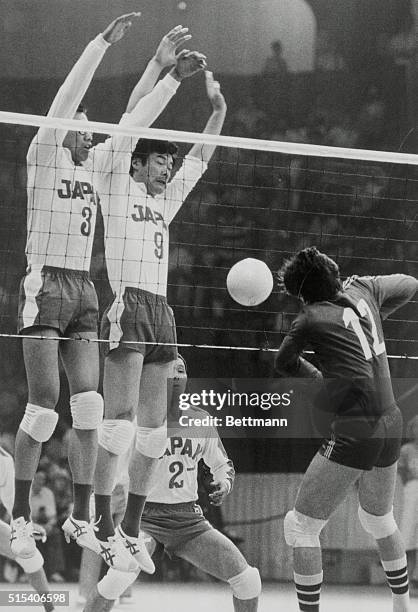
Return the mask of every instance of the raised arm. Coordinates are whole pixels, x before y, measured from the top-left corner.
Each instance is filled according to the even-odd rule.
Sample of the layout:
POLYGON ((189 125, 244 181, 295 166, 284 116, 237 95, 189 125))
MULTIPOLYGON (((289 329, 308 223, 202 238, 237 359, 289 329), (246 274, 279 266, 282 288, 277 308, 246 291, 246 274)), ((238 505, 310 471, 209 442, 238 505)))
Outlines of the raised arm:
POLYGON ((165 35, 162 39, 154 55, 148 64, 142 76, 132 92, 127 105, 126 112, 130 113, 135 107, 140 99, 152 91, 162 71, 166 68, 176 64, 176 55, 180 46, 192 38, 188 33, 188 28, 178 25, 165 35))
MULTIPOLYGON (((108 47, 121 39, 132 24, 132 20, 139 17, 140 13, 130 13, 121 16, 114 20, 105 30, 89 43, 59 89, 51 106, 48 113, 48 117, 73 118, 81 101, 84 96, 96 70, 100 63, 108 47)), ((43 148, 45 152, 53 155, 55 146, 61 146, 67 130, 54 130, 50 128, 40 128, 34 141, 35 144, 53 145, 43 148)), ((39 151, 37 157, 39 162, 39 151)))
MULTIPOLYGON (((218 135, 221 132, 225 119, 227 107, 224 97, 221 92, 219 82, 215 81, 212 72, 205 71, 207 95, 212 106, 212 113, 202 133, 218 135)), ((189 153, 190 156, 195 157, 204 162, 208 163, 213 154, 216 147, 215 145, 205 145, 197 144, 192 147, 189 153)))
MULTIPOLYGON (((160 80, 150 93, 140 99, 133 110, 129 113, 125 113, 119 124, 125 126, 149 127, 159 116, 175 93, 181 81, 204 69, 206 65, 205 56, 197 52, 192 52, 184 50, 178 54, 175 67, 164 78, 160 80)), ((94 147, 93 165, 96 172, 108 174, 117 167, 119 172, 129 172, 131 154, 135 147, 137 139, 129 136, 121 136, 117 135, 94 147)))

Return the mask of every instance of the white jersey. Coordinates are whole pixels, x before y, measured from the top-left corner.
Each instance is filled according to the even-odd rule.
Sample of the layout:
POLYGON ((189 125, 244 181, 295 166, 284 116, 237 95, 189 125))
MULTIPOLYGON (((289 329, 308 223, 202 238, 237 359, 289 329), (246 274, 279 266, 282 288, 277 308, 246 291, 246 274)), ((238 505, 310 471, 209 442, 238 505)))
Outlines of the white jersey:
MULTIPOLYGON (((205 435, 201 437, 170 437, 164 455, 159 459, 154 478, 154 484, 147 498, 148 502, 171 504, 194 501, 198 500, 197 468, 199 460, 203 459, 213 475, 215 484, 227 480, 231 489, 235 475, 232 461, 228 457, 216 430, 216 428, 205 428, 205 435)), ((199 410, 204 416, 208 415, 204 411, 199 410)))
MULTIPOLYGON (((168 185, 164 193, 155 197, 147 194, 145 185, 134 181, 129 174, 130 156, 126 159, 126 172, 113 175, 108 197, 100 197, 104 222, 106 263, 110 285, 117 295, 122 294, 126 286, 143 289, 152 293, 165 296, 167 291, 169 240, 169 225, 187 197, 207 168, 207 163, 192 156, 186 156, 182 166, 173 179, 168 185)), ((102 189, 100 193, 106 193, 106 189, 102 189)))
MULTIPOLYGON (((56 130, 49 128, 40 128, 29 148, 27 157, 28 173, 27 187, 28 201, 28 225, 26 250, 28 265, 31 269, 45 265, 89 271, 97 209, 97 193, 99 184, 105 188, 110 184, 112 173, 118 173, 120 164, 133 150, 137 139, 125 136, 114 136, 90 150, 88 159, 81 165, 74 165, 70 151, 62 146, 67 130, 56 130)), ((108 46, 107 42, 100 35, 88 45, 59 90, 47 116, 73 118, 92 78, 108 46)), ((120 125, 148 126, 156 119, 176 90, 178 82, 166 76, 151 93, 140 100, 132 112, 122 117, 120 125)))
POLYGON ((9 514, 11 515, 14 502, 15 488, 14 482, 15 474, 13 457, 0 446, 0 501, 6 509, 9 514))

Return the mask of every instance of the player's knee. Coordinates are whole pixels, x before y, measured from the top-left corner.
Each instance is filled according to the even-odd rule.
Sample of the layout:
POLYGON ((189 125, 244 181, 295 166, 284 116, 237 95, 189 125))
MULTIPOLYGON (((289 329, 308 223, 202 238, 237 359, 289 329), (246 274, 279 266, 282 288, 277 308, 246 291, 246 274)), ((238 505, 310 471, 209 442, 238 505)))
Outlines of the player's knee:
POLYGON ((378 516, 370 514, 359 505, 358 510, 358 514, 361 524, 365 531, 372 535, 376 539, 381 539, 393 535, 397 529, 397 525, 392 510, 387 514, 378 516))
POLYGON ((54 410, 31 404, 28 403, 22 420, 20 424, 20 429, 22 430, 28 435, 38 442, 43 443, 50 439, 55 429, 58 419, 58 415, 54 410))
POLYGON ((256 598, 261 594, 262 587, 260 575, 258 569, 249 565, 244 571, 228 580, 234 595, 237 599, 246 600, 256 598))
POLYGON ((146 456, 157 459, 164 454, 167 442, 167 424, 166 421, 163 425, 157 428, 137 427, 136 438, 136 450, 146 456))
POLYGON ((86 392, 82 392, 71 396, 70 401, 71 412, 74 429, 87 430, 94 430, 98 428, 102 421, 103 417, 103 399, 101 395, 94 391, 90 391, 86 392))
POLYGON ((106 574, 97 584, 97 590, 100 596, 108 600, 116 600, 135 580, 139 572, 124 572, 109 568, 106 574))
POLYGON ((323 528, 327 522, 327 520, 313 518, 303 514, 294 509, 287 513, 284 519, 284 534, 286 542, 289 546, 301 548, 299 547, 320 547, 320 543, 319 536, 323 528))
POLYGON ((37 548, 35 553, 32 557, 28 558, 24 558, 16 557, 15 561, 21 566, 25 573, 30 574, 34 573, 38 571, 42 568, 44 564, 44 560, 39 550, 37 548))
POLYGON ((104 419, 98 429, 98 440, 100 445, 109 452, 118 456, 124 453, 131 446, 136 430, 135 426, 131 421, 120 419, 104 419))

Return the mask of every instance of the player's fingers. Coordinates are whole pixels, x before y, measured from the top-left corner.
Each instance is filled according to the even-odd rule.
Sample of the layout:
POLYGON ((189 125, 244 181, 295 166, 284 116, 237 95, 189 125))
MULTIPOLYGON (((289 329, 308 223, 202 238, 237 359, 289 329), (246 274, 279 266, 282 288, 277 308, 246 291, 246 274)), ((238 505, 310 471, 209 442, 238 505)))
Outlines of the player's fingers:
POLYGON ((190 51, 186 49, 182 49, 176 56, 176 59, 177 61, 184 58, 184 57, 188 57, 190 53, 190 51))
POLYGON ((192 35, 184 35, 172 41, 173 44, 177 47, 184 43, 192 38, 192 35))
POLYGON ((169 38, 174 41, 183 36, 187 34, 189 30, 189 28, 185 27, 184 29, 182 26, 180 30, 170 32, 168 35, 169 38))
POLYGON ((125 14, 119 17, 118 17, 116 21, 121 22, 128 21, 131 19, 133 19, 139 17, 141 14, 141 12, 130 12, 132 13, 125 14))

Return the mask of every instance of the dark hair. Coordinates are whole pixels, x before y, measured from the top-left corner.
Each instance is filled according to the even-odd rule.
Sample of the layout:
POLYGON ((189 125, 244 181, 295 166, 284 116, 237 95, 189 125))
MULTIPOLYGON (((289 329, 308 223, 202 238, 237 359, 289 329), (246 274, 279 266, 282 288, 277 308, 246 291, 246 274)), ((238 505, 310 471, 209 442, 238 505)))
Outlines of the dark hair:
POLYGON ((334 299, 336 295, 343 285, 341 285, 338 264, 325 254, 320 252, 316 247, 309 247, 298 252, 290 259, 285 262, 279 272, 279 279, 283 281, 287 291, 292 295, 303 298, 308 303, 334 299))
POLYGON ((139 158, 144 167, 147 162, 148 157, 153 153, 165 155, 168 154, 175 158, 178 151, 178 147, 174 142, 149 139, 139 139, 132 154, 130 173, 132 176, 133 172, 132 161, 139 158))

